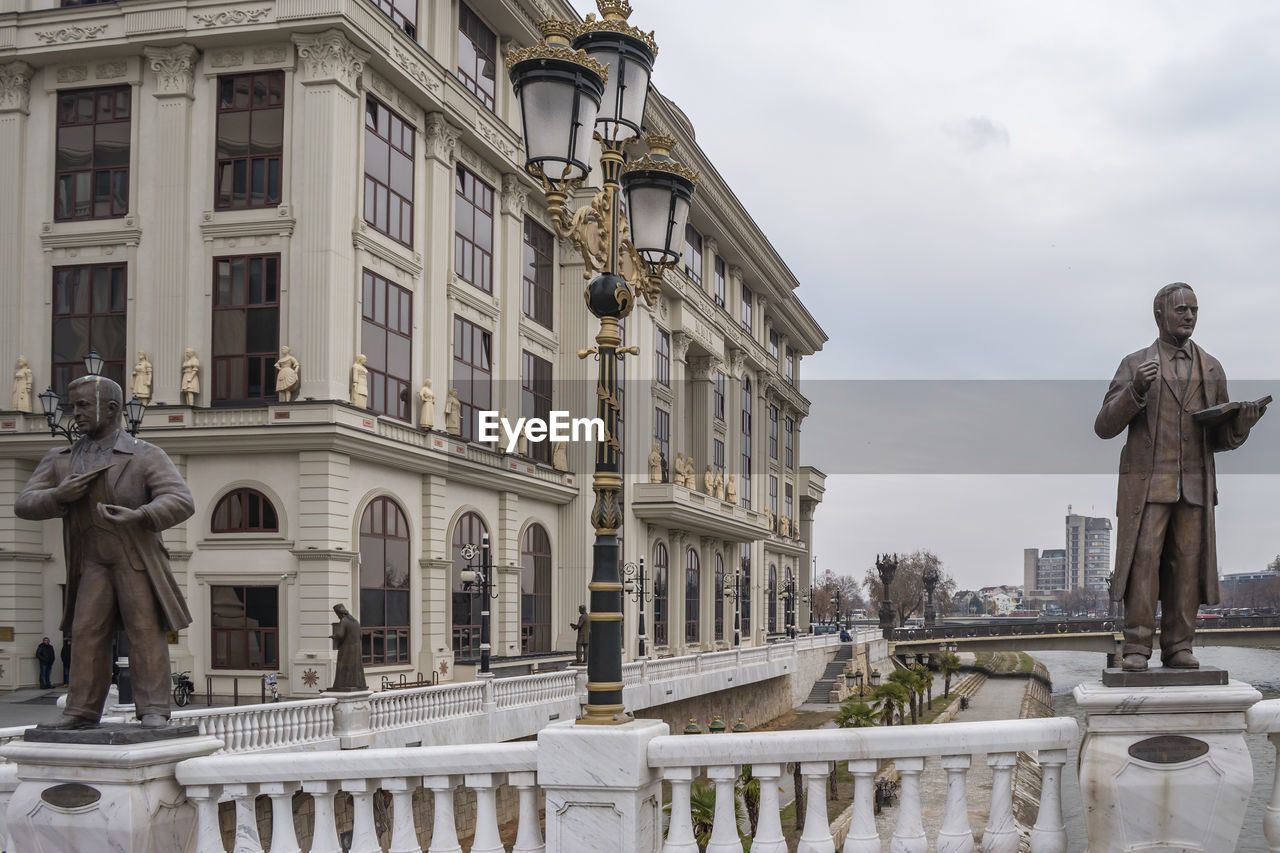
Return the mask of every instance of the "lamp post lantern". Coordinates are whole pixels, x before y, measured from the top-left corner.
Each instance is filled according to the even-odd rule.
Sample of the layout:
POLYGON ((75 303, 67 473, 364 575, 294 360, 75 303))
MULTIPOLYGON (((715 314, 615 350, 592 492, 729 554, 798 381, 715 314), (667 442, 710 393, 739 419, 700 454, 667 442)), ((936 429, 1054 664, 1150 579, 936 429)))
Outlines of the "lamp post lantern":
POLYGON ((593 346, 578 352, 581 359, 593 354, 598 362, 597 415, 604 425, 604 439, 596 444, 592 487, 595 497, 590 519, 595 535, 590 593, 590 620, 587 667, 587 702, 580 724, 620 724, 630 719, 622 702, 622 581, 619 570, 617 530, 623 521, 617 362, 626 355, 639 355, 637 347, 621 347, 619 321, 631 312, 637 291, 652 305, 656 302, 663 271, 679 262, 683 248, 684 228, 697 175, 672 160, 670 138, 648 136, 648 154, 628 163, 626 147, 638 141, 642 131, 649 78, 658 49, 652 35, 629 25, 630 3, 625 0, 597 0, 601 19, 589 16, 583 24, 551 20, 538 24, 544 38, 534 46, 509 51, 506 63, 521 112, 527 171, 541 183, 556 236, 570 240, 583 257, 587 308, 601 323, 593 346), (573 213, 566 209, 569 193, 580 187, 590 171, 592 138, 599 144, 602 188, 586 206, 573 213))
POLYGON ((491 615, 488 602, 497 598, 498 593, 493 590, 492 571, 489 538, 488 533, 483 533, 480 549, 469 543, 463 546, 460 552, 464 558, 468 560, 468 568, 459 573, 464 590, 481 596, 480 674, 490 674, 491 642, 490 638, 491 624, 491 615), (470 563, 478 555, 480 559, 479 564, 470 563))
MULTIPOLYGON (((61 421, 61 408, 63 401, 60 395, 50 386, 38 396, 51 436, 62 436, 71 444, 81 435, 73 420, 69 420, 65 426, 61 421)), ((126 430, 131 436, 136 436, 145 415, 146 405, 135 395, 124 405, 122 413, 127 423, 126 430)), ((105 360, 97 353, 96 349, 91 349, 84 358, 85 376, 100 376, 105 360)))
POLYGON ((652 593, 647 590, 647 582, 643 556, 635 563, 629 562, 624 565, 623 569, 626 579, 624 583, 624 591, 638 603, 638 619, 637 658, 646 658, 646 628, 644 614, 644 601, 652 599, 652 593))
MULTIPOLYGON (((734 646, 738 647, 741 642, 741 610, 742 586, 744 579, 744 572, 740 569, 734 572, 732 578, 725 583, 724 597, 734 600, 734 646)), ((744 559, 744 566, 747 564, 744 559)))

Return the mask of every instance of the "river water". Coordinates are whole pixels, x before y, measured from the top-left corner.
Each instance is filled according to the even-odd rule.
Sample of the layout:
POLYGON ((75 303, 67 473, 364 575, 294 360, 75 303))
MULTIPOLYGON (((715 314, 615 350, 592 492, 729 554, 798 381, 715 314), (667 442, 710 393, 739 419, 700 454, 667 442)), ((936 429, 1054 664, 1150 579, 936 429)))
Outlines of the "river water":
MULTIPOLYGON (((1280 697, 1280 649, 1212 647, 1195 649, 1195 654, 1202 664, 1217 666, 1228 670, 1232 679, 1251 683, 1268 699, 1280 697)), ((1099 653, 1036 651, 1032 655, 1042 661, 1049 670, 1053 681, 1052 706, 1056 716, 1071 716, 1077 720, 1083 733, 1084 718, 1072 695, 1073 688, 1081 682, 1099 680, 1105 657, 1099 653)), ((1243 829, 1236 850, 1240 853, 1264 853, 1268 850, 1262 827, 1266 803, 1270 800, 1275 764, 1275 750, 1264 735, 1245 734, 1246 741, 1254 764, 1254 785, 1247 809, 1243 829)), ((1081 790, 1075 772, 1064 772, 1063 803, 1071 853, 1088 850, 1081 790)), ((1067 770, 1076 768, 1078 744, 1069 751, 1067 770)))

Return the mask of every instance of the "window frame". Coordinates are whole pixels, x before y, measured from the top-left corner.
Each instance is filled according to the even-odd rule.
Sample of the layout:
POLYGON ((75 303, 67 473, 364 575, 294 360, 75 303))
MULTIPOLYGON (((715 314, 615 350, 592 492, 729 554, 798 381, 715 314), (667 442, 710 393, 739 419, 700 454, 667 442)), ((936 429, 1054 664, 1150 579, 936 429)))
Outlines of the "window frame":
POLYGON ((696 549, 689 547, 686 552, 685 571, 685 622, 684 639, 686 644, 695 644, 699 643, 700 605, 700 560, 696 549))
POLYGON ((653 644, 655 648, 669 645, 669 578, 668 551, 663 541, 658 541, 654 547, 653 602, 652 624, 653 630, 653 644))
POLYGON ((720 641, 725 639, 724 626, 725 596, 725 567, 722 553, 716 552, 714 559, 714 584, 715 594, 714 617, 714 632, 715 640, 720 641))
POLYGON ((488 533, 487 524, 479 514, 473 511, 466 511, 455 521, 450 539, 452 561, 450 591, 450 604, 451 646, 455 660, 478 660, 480 655, 481 605, 478 594, 474 591, 462 590, 461 572, 469 565, 478 565, 478 557, 476 563, 469 563, 460 553, 464 545, 471 544, 480 549, 484 533, 488 533), (465 597, 466 606, 463 610, 468 621, 460 621, 459 604, 465 597), (467 535, 474 535, 475 541, 463 540, 467 535), (463 526, 476 528, 467 531, 463 526))
POLYGON ((497 83, 498 73, 498 40, 496 32, 487 25, 479 15, 464 2, 458 2, 458 24, 456 32, 456 45, 458 53, 455 74, 464 87, 491 112, 497 112, 496 105, 497 94, 500 88, 497 83), (482 59, 488 59, 494 69, 493 92, 484 91, 480 79, 486 79, 481 72, 483 66, 482 59), (476 61, 470 72, 463 72, 462 38, 467 38, 476 61), (492 39, 492 49, 477 43, 476 36, 487 35, 492 39), (474 34, 465 28, 470 24, 478 31, 474 34))
POLYGON ((769 455, 772 460, 778 460, 778 419, 779 411, 777 405, 769 405, 769 455))
POLYGON ((521 654, 553 652, 552 618, 553 573, 551 538, 545 527, 536 521, 527 527, 521 539, 521 654), (540 532, 545 541, 545 550, 536 550, 543 543, 536 541, 535 530, 540 532), (534 616, 545 613, 545 619, 527 619, 531 612, 534 616), (526 592, 526 580, 532 580, 528 585, 532 592, 526 592))
POLYGON ((455 168, 454 251, 453 273, 461 280, 489 295, 493 295, 493 256, 496 243, 494 207, 494 189, 473 172, 459 163, 455 168), (488 247, 483 246, 477 239, 476 223, 483 217, 488 221, 488 247), (459 230, 463 225, 464 219, 468 219, 468 234, 459 230), (467 271, 466 260, 469 256, 472 272, 467 271))
POLYGON ((459 438, 465 441, 478 441, 478 411, 492 411, 493 389, 493 367, 492 332, 455 313, 453 329, 452 387, 458 390, 460 425, 459 438), (480 336, 480 351, 487 359, 487 365, 473 363, 468 359, 476 357, 476 335, 480 336), (483 405, 476 399, 475 390, 482 385, 485 389, 487 398, 483 405), (467 340, 469 354, 459 355, 463 337, 467 340), (469 373, 469 378, 463 379, 460 373, 460 367, 469 373))
POLYGON ((670 412, 661 406, 654 405, 654 442, 659 445, 659 449, 664 459, 670 464, 670 412))
POLYGON ((280 591, 278 586, 228 583, 224 584, 210 584, 209 591, 210 614, 209 625, 210 648, 209 652, 209 669, 214 670, 233 670, 274 671, 279 669, 280 663, 280 591), (246 624, 240 627, 221 626, 216 624, 212 613, 217 589, 244 590, 244 598, 239 598, 241 605, 241 617, 247 624, 249 609, 249 590, 269 591, 275 595, 276 626, 260 627, 251 627, 246 624), (246 657, 241 661, 219 663, 219 637, 237 634, 244 635, 243 649, 246 657), (256 665, 252 663, 249 639, 251 634, 258 634, 258 646, 262 659, 256 665), (264 640, 269 636, 275 641, 269 644, 264 640), (274 653, 274 658, 269 657, 269 651, 274 653))
POLYGON ((726 375, 721 371, 717 370, 714 375, 713 386, 713 417, 721 422, 725 422, 726 402, 726 375))
POLYGON ((284 145, 286 84, 284 70, 265 70, 218 76, 214 130, 215 139, 214 150, 214 210, 262 209, 280 205, 283 201, 284 183, 284 145), (243 156, 218 157, 223 117, 247 113, 250 117, 246 141, 247 151, 243 156), (253 150, 253 122, 255 115, 278 111, 280 126, 280 147, 277 153, 254 155, 253 150), (250 80, 249 104, 245 107, 224 107, 223 87, 245 77, 250 80), (259 77, 273 79, 278 85, 279 103, 255 107, 253 85, 259 77), (263 164, 263 197, 261 202, 253 203, 253 168, 256 161, 263 164), (236 163, 244 163, 244 203, 236 203, 234 199, 234 176, 236 163), (228 190, 229 201, 223 202, 223 173, 228 164, 232 169, 232 189, 228 190), (276 194, 273 198, 269 195, 271 168, 273 160, 275 165, 276 194))
POLYGON ((245 332, 236 355, 211 353, 208 382, 210 406, 222 406, 269 402, 277 399, 275 362, 279 357, 281 300, 281 277, 282 259, 279 253, 217 256, 213 258, 210 328, 211 346, 219 340, 218 326, 220 318, 239 311, 244 319, 239 325, 245 332), (248 346, 251 312, 275 312, 275 326, 274 345, 269 349, 250 352, 248 346), (244 264, 243 303, 218 305, 222 291, 219 266, 224 263, 228 264, 229 295, 234 299, 235 289, 234 266, 238 261, 244 264), (221 373, 224 363, 241 362, 244 396, 219 395, 219 390, 232 384, 221 373), (255 261, 261 264, 263 300, 250 303, 252 294, 252 268, 255 261), (249 394, 252 359, 259 359, 261 392, 257 397, 249 394), (274 286, 274 299, 266 298, 274 286), (269 279, 274 266, 274 283, 269 279))
POLYGON ((407 35, 411 38, 416 38, 417 28, 417 5, 416 0, 370 0, 374 5, 388 17, 407 35), (400 7, 408 5, 412 18, 400 7))
POLYGON ((411 663, 409 639, 412 633, 413 623, 412 579, 413 541, 407 514, 396 500, 383 494, 372 499, 362 512, 359 527, 359 545, 358 554, 363 555, 365 537, 382 540, 384 544, 393 541, 406 543, 405 581, 403 586, 388 585, 386 565, 384 560, 382 586, 365 586, 363 576, 359 577, 362 664, 369 667, 398 666, 411 663), (406 622, 402 625, 388 625, 387 592, 403 592, 406 599, 406 622), (382 593, 383 609, 381 617, 382 624, 373 624, 372 614, 366 612, 364 594, 366 590, 377 590, 382 593), (395 519, 397 531, 403 522, 405 536, 386 532, 388 517, 395 519), (379 511, 383 513, 382 532, 376 532, 376 526, 372 522, 373 514, 379 511), (392 637, 396 642, 395 659, 389 659, 388 651, 392 637), (375 654, 376 640, 381 638, 381 654, 375 654), (365 530, 365 517, 371 518, 370 531, 365 530))
POLYGON ((785 418, 784 434, 785 450, 785 466, 789 471, 795 468, 794 440, 794 418, 789 416, 785 418))
MULTIPOLYGON (((521 359, 521 416, 528 418, 537 417, 549 423, 553 400, 553 363, 526 350, 522 350, 521 359)), ((552 464, 552 450, 551 441, 527 442, 528 456, 540 462, 552 464)))
POLYGON ((50 361, 54 390, 65 399, 69 383, 85 375, 84 358, 90 350, 96 350, 104 360, 102 375, 115 381, 123 388, 130 387, 124 378, 127 355, 129 286, 127 262, 58 265, 51 268, 50 361), (73 332, 78 319, 86 331, 82 337, 83 351, 70 359, 58 359, 58 327, 60 321, 68 323, 73 332), (86 311, 77 311, 74 302, 75 284, 68 282, 68 311, 60 312, 59 276, 73 272, 84 279, 86 311), (95 311, 95 294, 98 284, 95 280, 96 271, 103 271, 107 290, 105 311, 95 311), (118 325, 118 353, 106 346, 108 340, 95 341, 95 337, 111 338, 117 335, 109 333, 106 324, 109 320, 113 327, 118 325), (118 299, 114 298, 117 283, 120 288, 118 299), (119 309, 110 308, 114 300, 120 305, 119 309))
POLYGON ((740 324, 744 331, 752 333, 753 311, 753 305, 754 299, 752 290, 744 283, 742 287, 740 306, 740 324))
POLYGON ((276 534, 280 532, 279 515, 269 497, 260 491, 251 487, 238 487, 227 492, 219 498, 210 516, 209 533, 218 535, 233 534, 276 534), (233 498, 239 501, 241 523, 237 527, 219 526, 218 521, 219 510, 233 498), (255 498, 258 502, 257 515, 260 523, 255 527, 250 521, 254 513, 252 504, 255 498), (268 527, 264 520, 266 515, 265 510, 269 510, 273 523, 268 527))
POLYGON ((715 304, 723 309, 726 307, 726 294, 727 290, 726 281, 726 266, 722 257, 716 254, 714 262, 714 272, 713 270, 714 281, 713 300, 715 304))
POLYGON ((393 241, 410 249, 414 246, 414 191, 416 184, 416 128, 403 117, 372 94, 366 94, 364 117, 365 142, 363 156, 363 220, 369 227, 393 241), (370 134, 387 147, 386 181, 370 173, 370 159, 374 154, 368 140, 370 134), (397 153, 408 160, 410 171, 408 177, 410 195, 407 197, 392 186, 395 159, 397 153), (379 190, 385 191, 385 227, 378 224, 378 214, 383 213, 383 205, 379 203, 379 190), (382 110, 388 114, 386 135, 380 131, 382 110), (393 220, 392 206, 394 200, 400 203, 393 220), (371 218, 370 207, 371 187, 374 211, 371 218), (399 223, 399 230, 392 227, 392 221, 399 223), (370 117, 371 106, 373 110, 372 125, 370 117))
POLYGON ((133 87, 128 83, 107 86, 57 90, 54 94, 54 191, 53 218, 55 222, 86 221, 127 217, 132 202, 131 181, 131 167, 133 148, 133 125, 134 105, 132 101, 133 87), (63 129, 88 127, 93 138, 90 144, 88 168, 58 169, 58 159, 63 129), (116 125, 125 124, 128 146, 123 166, 97 166, 97 128, 101 125, 116 125), (75 182, 74 175, 89 174, 87 206, 89 211, 86 215, 75 215, 78 199, 74 192, 68 203, 71 215, 60 215, 60 186, 64 178, 71 177, 71 187, 75 182), (93 119, 86 121, 63 121, 62 98, 92 96, 94 100, 93 119), (97 214, 97 185, 99 173, 107 176, 106 203, 109 211, 101 216, 97 214), (101 120, 98 117, 100 107, 99 98, 108 93, 114 93, 110 118, 101 120), (114 190, 122 180, 125 196, 122 209, 118 206, 114 190), (124 103, 127 116, 119 118, 121 103, 119 96, 123 93, 126 97, 124 103))
POLYGON ((368 269, 362 271, 361 338, 361 352, 366 358, 368 396, 365 408, 372 412, 408 422, 412 419, 411 375, 413 362, 413 292, 368 269), (401 340, 405 350, 402 374, 394 371, 390 363, 394 337, 401 340), (383 338, 383 352, 378 359, 371 354, 371 334, 381 334, 383 338), (391 303, 394 295, 396 304, 396 327, 391 326, 392 318, 391 303), (384 305, 383 320, 378 319, 378 304, 384 305), (394 406, 390 390, 395 387, 394 406), (385 291, 380 304, 379 290, 385 291))
POLYGON ((751 509, 751 482, 753 430, 752 421, 753 404, 752 397, 752 387, 749 377, 744 374, 742 384, 740 445, 742 476, 742 487, 740 491, 740 502, 744 509, 751 509))
POLYGON ((697 284, 702 285, 702 256, 704 243, 702 235, 690 224, 686 222, 685 245, 683 256, 683 268, 686 275, 697 284))
POLYGON ((665 387, 670 387, 671 352, 670 333, 658 326, 655 344, 655 381, 665 387))
POLYGON ((554 235, 531 217, 526 215, 524 222, 524 232, 522 274, 522 311, 524 316, 550 330, 553 326, 554 304, 554 235))

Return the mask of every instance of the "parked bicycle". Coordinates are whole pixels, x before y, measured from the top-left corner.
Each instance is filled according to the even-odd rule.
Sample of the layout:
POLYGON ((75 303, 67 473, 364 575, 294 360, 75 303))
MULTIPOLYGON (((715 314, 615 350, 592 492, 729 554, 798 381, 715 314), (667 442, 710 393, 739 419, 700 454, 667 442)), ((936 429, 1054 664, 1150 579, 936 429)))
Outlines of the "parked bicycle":
POLYGON ((174 685, 173 696, 173 700, 176 705, 180 707, 184 707, 189 704, 191 695, 194 693, 195 686, 190 677, 190 671, 183 671, 185 672, 176 673, 171 676, 174 685))
POLYGON ((263 676, 264 683, 271 702, 279 702, 279 694, 277 680, 280 673, 271 673, 263 676))

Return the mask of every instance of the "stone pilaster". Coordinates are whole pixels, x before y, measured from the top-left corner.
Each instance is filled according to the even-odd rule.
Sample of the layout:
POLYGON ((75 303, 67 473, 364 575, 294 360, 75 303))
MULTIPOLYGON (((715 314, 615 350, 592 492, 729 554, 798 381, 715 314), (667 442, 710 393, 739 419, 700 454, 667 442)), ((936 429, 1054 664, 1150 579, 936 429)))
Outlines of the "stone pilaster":
MULTIPOLYGON (((0 165, 0 198, 7 200, 0 207, 0 258, 4 258, 5 277, 0 278, 0 341, 6 342, 0 348, 0 364, 7 368, 13 365, 19 355, 25 355, 36 365, 47 363, 40 354, 28 351, 36 342, 24 337, 21 308, 24 289, 16 277, 22 268, 22 248, 23 226, 32 219, 24 201, 23 180, 27 171, 25 138, 28 116, 29 92, 33 71, 26 62, 15 61, 0 65, 0 148, 5 154, 0 165)), ((34 384, 33 394, 43 389, 38 379, 34 384)), ((37 367, 36 375, 48 375, 37 367)), ((8 397, 3 402, 8 407, 8 397)))
POLYGON ((499 492, 498 497, 498 512, 496 537, 492 545, 492 560, 499 571, 494 580, 502 582, 495 589, 500 593, 497 601, 490 605, 495 615, 493 623, 493 646, 495 654, 506 655, 519 653, 520 643, 520 548, 519 537, 521 520, 520 515, 519 496, 512 492, 499 492))
POLYGON ((503 309, 494 329, 495 369, 495 406, 507 411, 512 418, 523 415, 521 408, 522 351, 520 331, 520 319, 522 315, 522 295, 523 229, 529 191, 516 174, 504 174, 502 178, 500 193, 500 215, 496 224, 496 249, 494 261, 494 291, 503 309))
MULTIPOLYGON (((447 121, 441 112, 427 114, 424 127, 424 160, 426 196, 421 203, 422 214, 428 223, 453 222, 455 169, 459 131, 447 121)), ((450 343, 452 339, 452 317, 448 299, 428 298, 423 300, 424 344, 422 348, 425 375, 432 379, 437 402, 436 417, 437 428, 443 429, 443 407, 451 382, 452 365, 450 343)), ((444 294, 452 277, 453 233, 451 228, 428 226, 422 254, 424 259, 424 294, 444 294)))
POLYGON ((298 594, 299 611, 298 644, 293 656, 296 669, 291 684, 306 686, 302 671, 309 664, 324 668, 317 688, 329 687, 333 654, 329 637, 335 617, 331 608, 336 603, 345 603, 354 614, 358 608, 355 580, 358 554, 352 542, 352 509, 350 499, 350 458, 344 454, 327 451, 305 451, 298 454, 299 471, 297 545, 294 554, 298 561, 298 594))
MULTIPOLYGON (((713 449, 713 440, 716 436, 713 426, 713 376, 715 369, 715 360, 708 356, 689 359, 685 373, 686 381, 682 384, 685 390, 684 398, 688 400, 687 411, 683 420, 689 424, 690 449, 695 459, 695 468, 700 474, 704 472, 706 464, 714 464, 713 449)), ((725 478, 733 470, 726 449, 725 460, 726 465, 725 478)))
POLYGON ((703 236, 702 259, 703 263, 702 278, 702 286, 705 291, 714 294, 714 281, 715 259, 719 253, 718 243, 711 237, 703 236))
POLYGON ((352 217, 351 200, 362 197, 358 189, 362 173, 358 158, 363 110, 358 86, 368 54, 354 47, 339 30, 333 29, 316 34, 294 34, 298 60, 294 98, 294 139, 306 142, 295 146, 293 193, 298 216, 294 255, 296 262, 294 281, 306 284, 290 289, 286 314, 281 323, 281 344, 289 346, 302 365, 299 398, 346 399, 351 354, 340 342, 351 340, 357 280, 351 233, 353 219, 362 215, 360 206, 352 217), (319 347, 321 341, 338 345, 319 347))
POLYGON ((693 424, 694 411, 688 394, 690 373, 686 361, 691 340, 687 333, 677 330, 671 336, 671 350, 670 371, 672 399, 671 408, 672 457, 678 449, 693 458, 698 486, 702 486, 702 473, 709 459, 709 442, 705 436, 699 436, 693 424))

